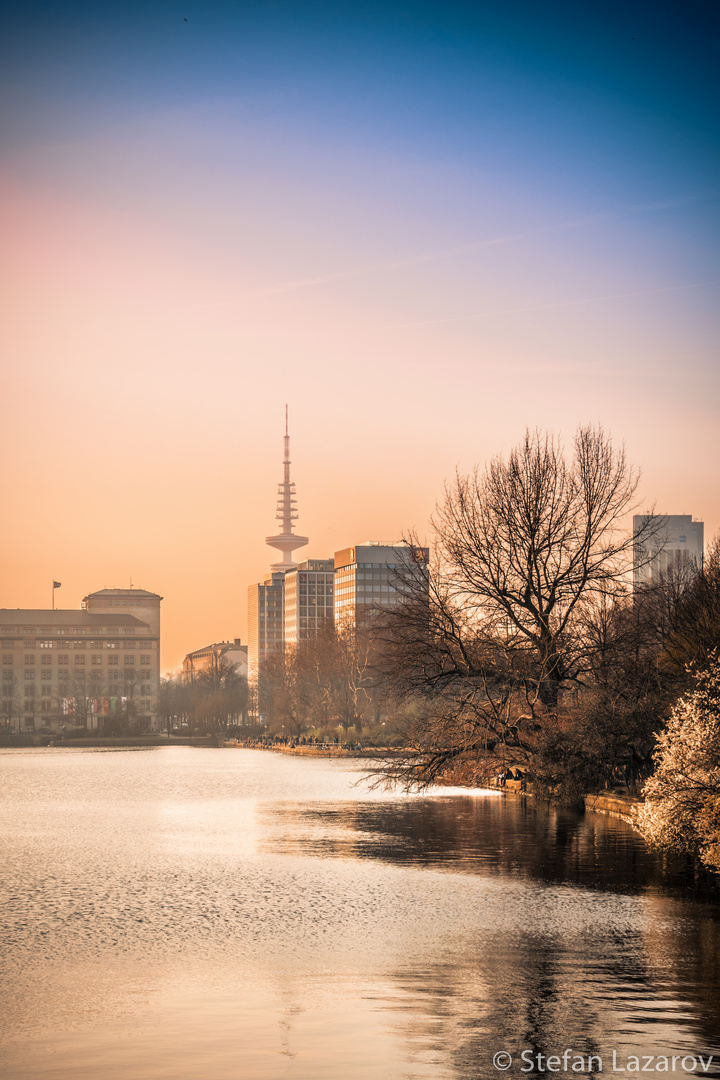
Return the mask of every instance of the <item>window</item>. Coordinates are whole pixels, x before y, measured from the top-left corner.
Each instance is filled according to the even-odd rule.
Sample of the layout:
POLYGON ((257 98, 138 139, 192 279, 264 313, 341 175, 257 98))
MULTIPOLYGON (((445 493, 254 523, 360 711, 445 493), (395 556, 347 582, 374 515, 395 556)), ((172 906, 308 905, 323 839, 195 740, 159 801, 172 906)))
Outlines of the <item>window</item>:
POLYGON ((135 649, 137 643, 134 641, 126 641, 124 642, 123 643, 123 648, 126 649, 135 649))
POLYGON ((111 665, 117 665, 119 661, 119 659, 117 655, 112 655, 108 657, 108 664, 111 665))
POLYGON ((41 673, 41 679, 47 681, 52 679, 52 671, 48 670, 43 670, 41 673))
POLYGON ((52 693, 50 685, 43 685, 41 688, 41 693, 46 696, 48 696, 52 693))
POLYGON ((69 662, 69 658, 68 654, 58 655, 58 665, 67 665, 69 662))
POLYGON ((85 649, 87 645, 87 642, 83 641, 74 641, 73 645, 75 649, 85 649))
POLYGON ((130 665, 134 664, 135 660, 135 656, 126 656, 125 655, 124 660, 125 665, 130 665))
POLYGON ((48 655, 41 655, 41 665, 52 665, 52 657, 48 655))
POLYGON ((29 655, 25 655, 25 663, 26 665, 30 665, 34 664, 35 660, 35 656, 31 654, 29 655))
POLYGON ((141 641, 138 646, 142 649, 152 649, 152 642, 150 641, 141 641))
POLYGON ((42 649, 53 649, 53 642, 50 640, 44 640, 39 642, 39 647, 42 649))
POLYGON ((92 656, 92 664, 94 665, 98 665, 102 663, 102 656, 96 654, 92 656))
POLYGON ((58 671, 58 679, 61 681, 68 679, 69 671, 62 669, 58 671))
POLYGON ((140 661, 141 665, 150 665, 151 663, 151 657, 147 656, 141 656, 140 661))
POLYGON ((25 673, 25 680, 33 680, 35 676, 35 674, 34 670, 26 670, 25 673))
POLYGON ((83 655, 78 655, 76 656, 75 657, 75 665, 84 665, 85 663, 85 656, 83 655))
POLYGON ((11 655, 3 655, 3 665, 12 665, 13 661, 13 656, 11 655))

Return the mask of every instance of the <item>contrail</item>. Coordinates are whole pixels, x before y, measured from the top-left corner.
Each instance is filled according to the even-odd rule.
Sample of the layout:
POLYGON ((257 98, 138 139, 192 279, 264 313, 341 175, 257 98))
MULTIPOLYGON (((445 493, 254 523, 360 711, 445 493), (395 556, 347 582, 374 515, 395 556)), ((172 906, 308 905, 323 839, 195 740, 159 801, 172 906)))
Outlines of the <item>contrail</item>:
POLYGON ((524 232, 505 234, 469 242, 449 248, 430 251, 394 260, 368 264, 350 269, 281 283, 261 289, 248 291, 231 300, 201 305, 202 309, 228 307, 245 300, 282 294, 314 286, 364 275, 380 271, 419 265, 453 257, 488 247, 499 246, 608 219, 613 213, 598 213, 581 218, 553 224, 524 232))
POLYGON ((712 286, 720 284, 720 279, 705 282, 691 283, 660 288, 590 297, 534 306, 504 309, 461 316, 452 316, 435 319, 403 323, 383 324, 377 329, 384 329, 407 328, 463 321, 470 321, 507 315, 542 311, 612 300, 646 296, 712 286))
POLYGON ((243 299, 280 294, 315 285, 362 275, 383 270, 406 267, 451 257, 482 248, 501 245, 523 239, 528 234, 509 234, 472 242, 452 248, 423 253, 401 259, 369 264, 344 271, 333 272, 320 276, 279 283, 278 285, 245 293, 237 299, 243 299))
MULTIPOLYGON (((246 292, 230 300, 200 305, 204 309, 211 309, 229 307, 246 300, 273 296, 382 271, 420 265, 454 257, 482 249, 540 237, 549 234, 613 219, 624 213, 632 213, 669 208, 696 201, 699 195, 693 195, 663 202, 659 201, 625 206, 611 210, 589 214, 579 218, 554 223, 525 231, 490 237, 443 249, 435 250, 399 259, 367 264, 315 276, 282 282, 272 286, 246 292)), ((569 303, 587 303, 599 298, 591 298, 583 301, 575 301, 569 303)), ((466 318, 480 318, 486 316, 479 315, 466 318)), ((425 325, 420 323, 403 325, 425 325)))

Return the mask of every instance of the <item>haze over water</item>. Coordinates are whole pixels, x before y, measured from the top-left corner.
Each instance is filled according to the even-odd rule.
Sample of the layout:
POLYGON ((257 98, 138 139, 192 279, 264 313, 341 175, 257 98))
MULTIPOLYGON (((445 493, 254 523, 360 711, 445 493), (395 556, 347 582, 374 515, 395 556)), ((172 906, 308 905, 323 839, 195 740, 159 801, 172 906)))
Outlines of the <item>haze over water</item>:
POLYGON ((519 1075, 521 1052, 600 1054, 610 1072, 611 1055, 716 1054, 708 1075, 719 1076, 718 905, 696 893, 684 896, 628 826, 600 815, 577 816, 491 793, 450 791, 415 798, 371 791, 361 782, 356 762, 292 758, 261 751, 222 751, 175 747, 139 751, 17 750, 0 752, 5 851, 2 896, 7 929, 3 961, 3 1065, 8 1080, 387 1080, 465 1080, 496 1075, 491 1056, 505 1049, 517 1059, 509 1075, 519 1075))

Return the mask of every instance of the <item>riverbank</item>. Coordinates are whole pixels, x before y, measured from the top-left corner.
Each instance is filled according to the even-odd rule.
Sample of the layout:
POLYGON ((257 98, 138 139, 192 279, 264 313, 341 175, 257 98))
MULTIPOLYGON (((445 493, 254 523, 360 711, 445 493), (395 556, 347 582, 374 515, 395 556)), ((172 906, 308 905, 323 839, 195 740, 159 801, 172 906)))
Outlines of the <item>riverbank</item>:
POLYGON ((218 745, 217 740, 214 736, 191 737, 187 736, 170 736, 158 734, 143 736, 88 736, 80 738, 62 738, 58 736, 36 734, 20 736, 0 736, 0 748, 50 747, 73 748, 136 748, 160 746, 187 746, 210 747, 218 745))
POLYGON ((633 824, 634 820, 634 811, 643 805, 644 800, 633 796, 609 792, 585 796, 585 809, 607 814, 633 824))
POLYGON ((264 746, 260 745, 248 747, 239 742, 226 741, 221 743, 221 747, 240 748, 265 749, 293 756, 301 756, 319 758, 352 758, 356 759, 379 758, 384 758, 398 752, 386 748, 366 747, 359 749, 351 749, 328 746, 310 746, 306 745, 294 746, 289 746, 281 744, 264 746))

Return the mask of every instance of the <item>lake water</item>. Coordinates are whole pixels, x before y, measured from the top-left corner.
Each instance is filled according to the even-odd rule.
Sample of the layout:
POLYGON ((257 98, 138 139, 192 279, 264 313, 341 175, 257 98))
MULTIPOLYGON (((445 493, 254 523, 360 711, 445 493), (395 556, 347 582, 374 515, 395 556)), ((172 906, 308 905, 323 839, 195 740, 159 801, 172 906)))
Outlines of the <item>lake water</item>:
POLYGON ((645 1076, 720 1075, 720 911, 710 895, 681 889, 676 867, 665 868, 625 823, 599 815, 548 811, 528 800, 486 792, 445 791, 417 798, 374 792, 361 782, 357 761, 296 758, 262 751, 175 747, 132 751, 45 749, 0 751, 3 864, 2 1075, 8 1080, 478 1080, 504 1074, 492 1065, 497 1052, 513 1056, 506 1076, 590 1075, 642 1068, 645 1076))

